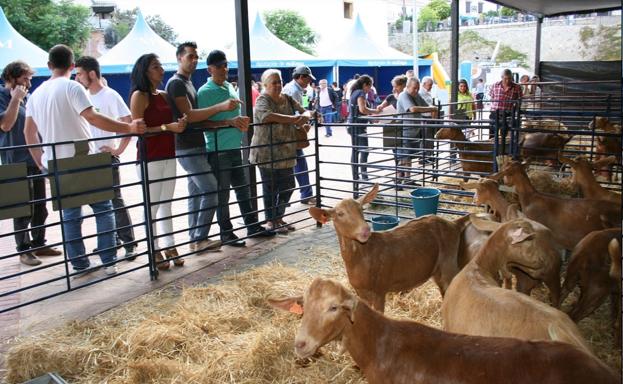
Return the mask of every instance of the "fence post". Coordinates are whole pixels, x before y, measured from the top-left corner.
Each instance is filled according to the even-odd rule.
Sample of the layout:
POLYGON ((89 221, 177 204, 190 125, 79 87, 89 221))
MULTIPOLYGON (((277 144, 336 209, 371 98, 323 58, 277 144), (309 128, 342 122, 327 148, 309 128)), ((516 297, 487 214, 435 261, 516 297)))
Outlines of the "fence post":
POLYGON ((499 151, 499 123, 500 111, 496 109, 493 113, 494 117, 492 124, 493 124, 494 141, 493 150, 493 168, 494 172, 498 172, 498 168, 497 159, 499 151))
POLYGON ((154 245, 154 241, 151 212, 151 204, 149 186, 148 163, 146 157, 146 144, 143 136, 138 136, 139 162, 143 191, 145 226, 149 265, 150 280, 156 280, 158 276, 158 271, 155 264, 154 245))

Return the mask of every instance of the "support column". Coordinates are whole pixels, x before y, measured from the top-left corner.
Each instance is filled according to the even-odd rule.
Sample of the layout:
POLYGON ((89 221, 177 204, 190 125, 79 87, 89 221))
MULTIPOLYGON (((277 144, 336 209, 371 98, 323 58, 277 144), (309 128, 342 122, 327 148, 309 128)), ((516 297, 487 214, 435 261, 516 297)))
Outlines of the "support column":
MULTIPOLYGON (((459 0, 452 0, 451 5, 451 80, 450 103, 456 103, 457 99, 458 87, 459 56, 459 0)), ((450 113, 454 114, 457 105, 451 104, 450 113)))
POLYGON ((534 73, 540 77, 540 60, 541 46, 541 42, 542 24, 543 20, 542 16, 537 18, 536 27, 536 37, 535 52, 534 73))

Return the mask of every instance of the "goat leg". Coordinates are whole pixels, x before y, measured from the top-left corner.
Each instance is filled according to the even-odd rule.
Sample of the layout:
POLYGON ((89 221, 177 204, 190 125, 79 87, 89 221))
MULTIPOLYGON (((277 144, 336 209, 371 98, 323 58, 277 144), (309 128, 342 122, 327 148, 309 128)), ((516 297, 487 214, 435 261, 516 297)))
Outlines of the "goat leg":
POLYGON ((610 291, 607 287, 596 286, 598 284, 594 284, 589 287, 581 287, 580 299, 569 313, 570 318, 576 322, 577 322, 590 315, 603 303, 608 296, 610 291))

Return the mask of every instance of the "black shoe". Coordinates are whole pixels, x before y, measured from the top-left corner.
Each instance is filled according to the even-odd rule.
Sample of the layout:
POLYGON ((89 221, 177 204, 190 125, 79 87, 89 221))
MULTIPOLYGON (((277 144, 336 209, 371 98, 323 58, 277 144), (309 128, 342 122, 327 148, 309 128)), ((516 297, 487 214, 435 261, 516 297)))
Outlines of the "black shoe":
POLYGON ((276 236, 276 232, 272 230, 266 229, 265 227, 259 226, 251 230, 248 231, 248 237, 250 238, 263 237, 272 237, 276 236))
POLYGON ((222 245, 228 245, 234 247, 244 247, 246 246, 246 242, 242 240, 239 239, 235 234, 231 233, 226 236, 221 237, 221 238, 222 245))
POLYGON ((136 246, 127 246, 129 247, 125 247, 125 253, 124 258, 128 261, 132 261, 136 259, 136 246))

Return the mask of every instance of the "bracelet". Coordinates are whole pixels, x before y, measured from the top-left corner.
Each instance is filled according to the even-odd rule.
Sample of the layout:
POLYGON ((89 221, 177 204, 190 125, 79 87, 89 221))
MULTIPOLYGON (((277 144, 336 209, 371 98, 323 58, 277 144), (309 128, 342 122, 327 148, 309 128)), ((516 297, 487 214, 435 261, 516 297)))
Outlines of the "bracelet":
POLYGON ((160 127, 163 132, 168 130, 167 129, 167 128, 165 124, 161 124, 161 125, 160 127))

